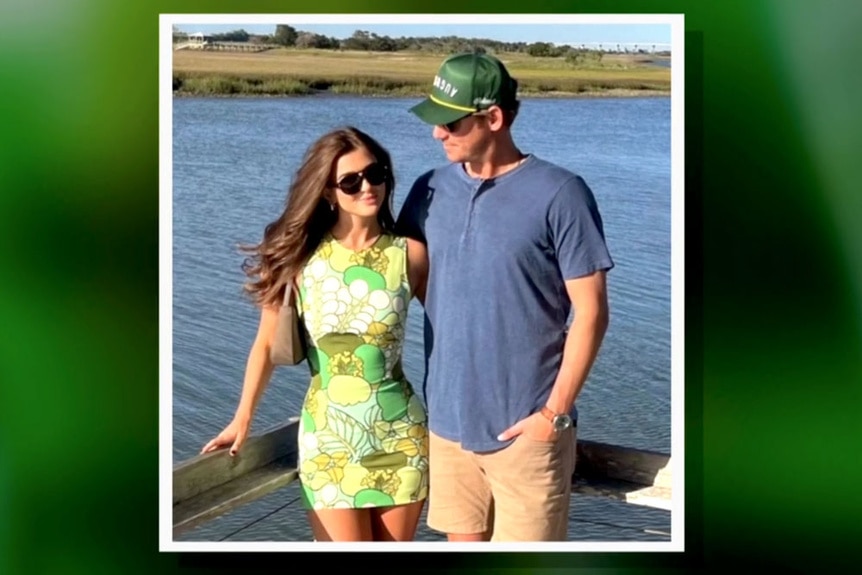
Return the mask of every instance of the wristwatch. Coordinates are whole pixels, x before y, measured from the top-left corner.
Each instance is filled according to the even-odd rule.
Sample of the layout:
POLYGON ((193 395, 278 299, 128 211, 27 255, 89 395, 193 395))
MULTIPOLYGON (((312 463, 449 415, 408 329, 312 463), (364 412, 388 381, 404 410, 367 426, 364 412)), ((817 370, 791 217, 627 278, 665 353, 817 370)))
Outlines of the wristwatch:
POLYGON ((561 432, 573 426, 573 420, 569 415, 564 413, 560 414, 557 414, 550 410, 547 406, 543 406, 540 413, 551 422, 555 431, 557 432, 561 432))

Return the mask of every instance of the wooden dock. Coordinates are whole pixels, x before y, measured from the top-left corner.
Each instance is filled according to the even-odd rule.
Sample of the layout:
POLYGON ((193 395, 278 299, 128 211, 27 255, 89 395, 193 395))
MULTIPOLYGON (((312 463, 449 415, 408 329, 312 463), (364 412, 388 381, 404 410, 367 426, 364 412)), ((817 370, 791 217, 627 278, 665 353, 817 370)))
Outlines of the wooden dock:
POLYGON ((283 47, 276 44, 268 44, 248 42, 207 41, 189 41, 174 45, 174 50, 199 50, 210 51, 233 52, 260 52, 283 47))
MULTIPOLYGON (((293 418, 249 438, 237 456, 230 457, 226 450, 198 455, 175 465, 173 471, 173 533, 174 539, 223 515, 297 481, 297 444, 298 418, 293 418)), ((576 469, 573 478, 573 491, 580 494, 606 497, 635 505, 670 510, 672 491, 671 455, 578 439, 576 469)))

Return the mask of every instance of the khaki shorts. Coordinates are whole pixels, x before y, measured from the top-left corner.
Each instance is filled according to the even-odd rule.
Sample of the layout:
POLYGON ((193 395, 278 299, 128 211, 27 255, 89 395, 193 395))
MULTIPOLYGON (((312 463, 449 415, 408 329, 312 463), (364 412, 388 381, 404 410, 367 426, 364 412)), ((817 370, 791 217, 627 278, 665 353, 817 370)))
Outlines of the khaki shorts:
POLYGON ((556 442, 536 441, 521 434, 508 446, 495 452, 477 453, 462 450, 459 443, 450 441, 431 433, 430 440, 428 524, 430 528, 449 534, 476 534, 493 530, 492 541, 566 541, 572 478, 575 465, 576 427, 562 432, 556 442))

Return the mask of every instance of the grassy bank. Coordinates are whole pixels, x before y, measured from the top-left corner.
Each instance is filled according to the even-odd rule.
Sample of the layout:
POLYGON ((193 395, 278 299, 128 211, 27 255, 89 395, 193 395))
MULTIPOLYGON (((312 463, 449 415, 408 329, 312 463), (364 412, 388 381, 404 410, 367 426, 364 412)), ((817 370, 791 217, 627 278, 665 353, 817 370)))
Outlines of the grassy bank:
MULTIPOLYGON (((280 96, 326 93, 392 96, 420 96, 426 94, 431 80, 444 56, 421 53, 384 53, 313 50, 278 49, 255 53, 184 50, 174 52, 173 69, 174 94, 178 96, 280 96)), ((537 58, 522 54, 500 54, 501 58, 519 82, 521 95, 525 97, 545 96, 608 95, 669 95, 671 69, 652 65, 642 55, 606 54, 600 64, 589 67, 574 67, 560 58, 537 58)))

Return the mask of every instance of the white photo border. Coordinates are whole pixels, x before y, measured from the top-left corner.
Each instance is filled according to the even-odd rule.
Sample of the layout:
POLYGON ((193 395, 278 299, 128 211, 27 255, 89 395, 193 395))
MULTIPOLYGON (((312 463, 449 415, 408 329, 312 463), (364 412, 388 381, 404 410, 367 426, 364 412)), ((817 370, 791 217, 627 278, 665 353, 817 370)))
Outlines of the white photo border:
POLYGON ((684 14, 315 14, 159 14, 159 209, 159 328, 159 398, 159 550, 166 552, 374 551, 571 552, 684 552, 685 451, 684 446, 685 411, 684 406, 684 83, 684 14), (670 24, 673 65, 671 69, 671 451, 673 458, 671 520, 671 540, 667 542, 534 542, 524 543, 376 542, 372 543, 296 542, 178 542, 173 539, 172 510, 173 397, 172 256, 172 165, 173 149, 172 26, 180 24, 226 24, 237 25, 276 24, 285 22, 293 24, 346 24, 360 26, 364 24, 571 24, 670 24))

